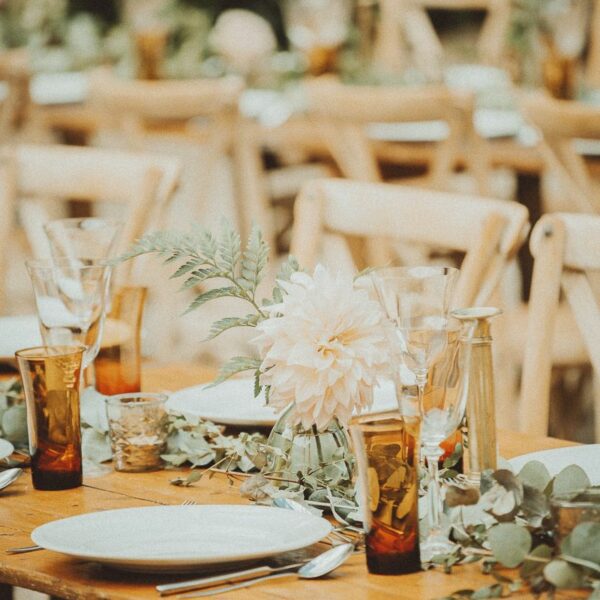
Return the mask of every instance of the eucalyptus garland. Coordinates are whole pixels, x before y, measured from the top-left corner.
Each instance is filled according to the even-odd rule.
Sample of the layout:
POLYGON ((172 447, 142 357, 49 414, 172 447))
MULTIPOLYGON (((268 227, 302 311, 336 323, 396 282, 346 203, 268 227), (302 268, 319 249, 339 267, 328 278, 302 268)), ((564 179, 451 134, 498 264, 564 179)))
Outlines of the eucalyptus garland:
POLYGON ((591 598, 600 599, 600 509, 595 512, 595 520, 579 523, 560 543, 555 536, 550 504, 552 496, 560 494, 576 498, 582 491, 591 487, 588 476, 580 467, 573 465, 567 467, 552 478, 543 463, 531 461, 517 474, 505 469, 484 473, 479 489, 463 486, 449 485, 446 491, 450 536, 457 546, 451 554, 436 557, 435 561, 449 573, 455 565, 481 561, 483 571, 494 577, 495 583, 478 590, 464 589, 447 596, 444 600, 495 598, 528 591, 537 594, 546 593, 551 597, 557 589, 585 588, 589 590, 591 598), (519 574, 510 578, 504 569, 517 569, 519 574))

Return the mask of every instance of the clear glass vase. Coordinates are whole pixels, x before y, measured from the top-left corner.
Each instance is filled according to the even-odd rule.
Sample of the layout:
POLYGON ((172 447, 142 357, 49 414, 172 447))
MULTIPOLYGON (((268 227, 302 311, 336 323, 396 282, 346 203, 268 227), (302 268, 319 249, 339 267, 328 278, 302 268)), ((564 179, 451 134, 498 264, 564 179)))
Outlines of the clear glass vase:
POLYGON ((354 459, 351 453, 347 431, 335 417, 322 431, 315 426, 308 428, 292 422, 292 404, 281 413, 268 438, 268 445, 275 449, 266 467, 270 474, 280 479, 280 488, 292 488, 302 486, 302 480, 308 477, 313 478, 332 486, 347 486, 352 483, 354 472, 354 459))

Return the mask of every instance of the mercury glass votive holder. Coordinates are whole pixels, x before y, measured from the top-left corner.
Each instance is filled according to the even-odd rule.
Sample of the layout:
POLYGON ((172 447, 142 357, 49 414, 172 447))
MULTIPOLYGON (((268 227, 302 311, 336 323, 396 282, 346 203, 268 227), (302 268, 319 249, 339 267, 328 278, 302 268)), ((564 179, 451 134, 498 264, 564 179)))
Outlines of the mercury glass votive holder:
POLYGON ((155 470, 162 468, 163 462, 160 456, 166 451, 167 435, 167 415, 166 406, 167 396, 163 394, 137 393, 109 396, 106 405, 114 467, 116 471, 131 472, 139 472, 155 470))
POLYGON ((563 539, 567 537, 575 527, 581 523, 588 522, 600 523, 600 489, 596 488, 590 488, 579 491, 556 495, 552 496, 550 500, 551 512, 557 544, 561 543, 563 539))

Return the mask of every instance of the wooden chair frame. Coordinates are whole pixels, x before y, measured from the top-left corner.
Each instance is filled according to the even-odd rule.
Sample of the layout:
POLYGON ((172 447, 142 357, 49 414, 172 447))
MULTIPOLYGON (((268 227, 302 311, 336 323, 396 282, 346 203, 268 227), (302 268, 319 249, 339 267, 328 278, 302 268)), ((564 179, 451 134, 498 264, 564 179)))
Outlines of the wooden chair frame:
POLYGON ((520 204, 485 198, 421 189, 411 186, 354 182, 336 179, 313 181, 305 185, 296 201, 291 253, 295 255, 305 268, 312 268, 318 259, 320 242, 324 234, 384 238, 389 238, 463 252, 465 256, 462 264, 456 299, 456 306, 484 305, 497 286, 507 263, 514 257, 525 239, 529 229, 527 209, 520 204))
POLYGON ((411 122, 441 120, 448 124, 449 136, 437 144, 427 177, 423 184, 437 188, 443 188, 456 165, 465 120, 457 105, 455 95, 443 86, 426 86, 419 88, 360 86, 346 86, 334 80, 323 78, 306 86, 309 102, 309 112, 328 149, 344 176, 356 180, 377 182, 382 180, 378 164, 374 142, 369 138, 365 129, 367 124, 375 122, 411 122))
MULTIPOLYGON (((81 147, 54 145, 50 146, 20 145, 2 148, 0 159, 0 206, 3 216, 0 220, 0 235, 4 243, 9 243, 11 230, 14 226, 13 217, 20 209, 20 199, 77 199, 92 202, 107 201, 124 204, 129 207, 121 240, 122 250, 151 227, 161 221, 177 186, 180 172, 179 162, 175 159, 154 155, 81 147)), ((40 227, 46 219, 44 210, 33 206, 26 215, 22 215, 24 228, 35 256, 44 255, 45 245, 38 240, 40 227)), ((4 265, 0 264, 0 273, 4 273, 4 265)), ((4 253, 0 253, 0 263, 4 258, 4 253)), ((125 270, 129 273, 130 265, 125 270)))
MULTIPOLYGON (((562 290, 573 315, 596 375, 600 375, 600 313, 594 289, 598 290, 597 277, 600 267, 600 215, 553 213, 542 217, 533 229, 530 246, 535 259, 530 299, 521 393, 521 422, 522 430, 532 434, 547 435, 549 420, 549 400, 552 353, 548 351, 552 344, 559 306, 559 297, 562 290)), ((596 397, 595 410, 596 438, 600 439, 600 403, 596 397)))
POLYGON ((563 187, 573 212, 584 212, 591 213, 600 212, 600 202, 596 200, 592 182, 583 156, 576 151, 574 140, 578 138, 587 139, 600 139, 600 109, 572 101, 557 100, 538 93, 522 97, 521 105, 528 118, 539 130, 543 139, 539 147, 547 169, 559 176, 563 187))

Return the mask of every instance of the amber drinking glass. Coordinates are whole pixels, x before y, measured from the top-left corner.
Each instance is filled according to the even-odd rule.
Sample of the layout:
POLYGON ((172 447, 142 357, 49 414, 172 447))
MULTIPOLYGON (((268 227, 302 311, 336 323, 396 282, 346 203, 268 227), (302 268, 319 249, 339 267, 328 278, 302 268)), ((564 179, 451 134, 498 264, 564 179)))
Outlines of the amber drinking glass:
POLYGON ((110 395, 137 392, 141 391, 141 346, 140 337, 143 309, 147 291, 145 287, 126 286, 118 289, 113 293, 110 310, 106 317, 100 349, 94 363, 95 371, 95 387, 101 394, 110 395))
POLYGON ((138 472, 160 469, 163 465, 161 455, 166 451, 167 433, 167 413, 165 405, 168 397, 163 394, 138 393, 140 394, 124 394, 113 396, 107 399, 106 405, 115 471, 138 472))
POLYGON ((33 481, 34 488, 40 490, 59 490, 72 488, 82 485, 82 469, 79 394, 82 359, 85 348, 78 346, 47 346, 20 350, 15 353, 23 383, 27 409, 28 429, 33 481))
POLYGON ((351 430, 361 481, 363 516, 366 535, 367 564, 369 572, 380 574, 398 574, 418 572, 421 568, 419 540, 418 505, 419 478, 418 473, 419 438, 420 423, 418 419, 407 420, 398 413, 389 412, 354 418, 351 430))

